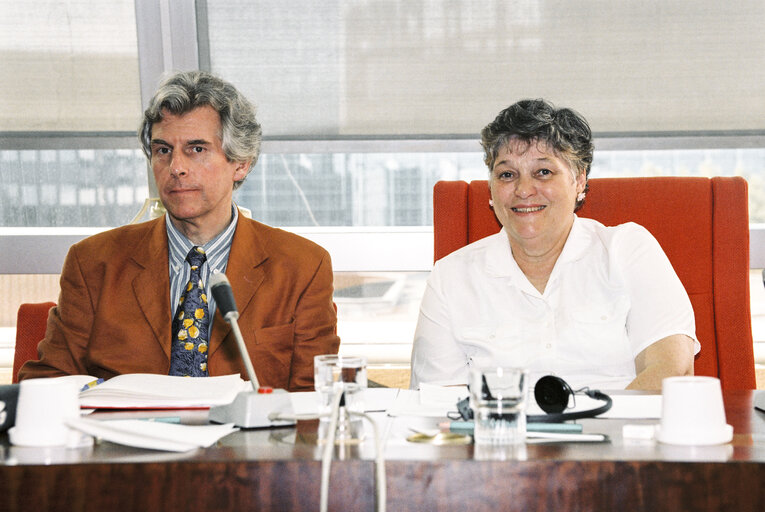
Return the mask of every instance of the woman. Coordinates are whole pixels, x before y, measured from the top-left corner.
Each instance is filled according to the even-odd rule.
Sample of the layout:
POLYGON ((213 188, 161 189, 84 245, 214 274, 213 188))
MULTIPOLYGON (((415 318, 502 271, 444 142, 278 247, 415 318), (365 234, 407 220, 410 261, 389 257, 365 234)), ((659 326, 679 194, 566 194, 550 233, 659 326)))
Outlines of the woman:
POLYGON ((470 366, 503 365, 529 368, 532 383, 545 374, 560 375, 575 389, 584 386, 605 389, 660 389, 663 377, 693 374, 693 355, 698 352, 693 312, 688 296, 659 245, 648 231, 632 222, 611 228, 574 214, 584 201, 593 152, 591 132, 586 120, 570 109, 557 109, 544 100, 523 100, 505 109, 482 132, 482 143, 489 172, 490 204, 503 227, 500 232, 469 245, 436 262, 422 302, 413 348, 411 387, 416 389, 420 383, 465 384, 470 366))

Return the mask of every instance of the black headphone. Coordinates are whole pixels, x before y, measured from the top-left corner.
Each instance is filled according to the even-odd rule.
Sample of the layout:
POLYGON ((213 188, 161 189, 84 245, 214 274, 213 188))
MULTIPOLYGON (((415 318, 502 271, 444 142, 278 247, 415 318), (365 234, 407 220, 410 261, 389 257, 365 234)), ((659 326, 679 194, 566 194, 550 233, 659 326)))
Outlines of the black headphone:
MULTIPOLYGON (((547 375, 538 380, 534 388, 534 396, 538 405, 547 414, 541 415, 527 415, 527 421, 534 423, 559 423, 572 420, 595 417, 608 411, 612 405, 612 399, 602 391, 585 389, 579 390, 592 399, 606 402, 602 406, 588 410, 569 413, 562 412, 568 407, 569 398, 575 393, 566 381, 557 376, 547 375)), ((473 420, 473 412, 469 404, 469 397, 457 402, 457 408, 460 415, 464 420, 473 420)), ((482 393, 484 397, 489 399, 493 398, 487 384, 484 379, 482 387, 482 393)))

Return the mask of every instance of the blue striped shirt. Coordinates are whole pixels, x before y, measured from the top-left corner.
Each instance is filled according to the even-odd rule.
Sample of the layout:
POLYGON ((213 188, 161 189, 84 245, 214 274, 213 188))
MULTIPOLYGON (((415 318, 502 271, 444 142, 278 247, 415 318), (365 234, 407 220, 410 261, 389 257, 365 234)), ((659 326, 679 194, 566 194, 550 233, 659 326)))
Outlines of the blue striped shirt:
MULTIPOLYGON (((166 214, 166 229, 168 241, 171 313, 175 314, 179 300, 182 295, 182 289, 188 282, 191 270, 186 258, 188 253, 194 245, 172 224, 168 214, 166 214)), ((207 296, 211 320, 209 332, 212 332, 212 321, 216 307, 214 299, 210 293, 209 282, 209 276, 214 271, 225 272, 231 247, 232 240, 237 224, 239 215, 237 206, 232 204, 232 219, 229 225, 215 238, 203 246, 207 259, 201 270, 201 274, 207 296)))

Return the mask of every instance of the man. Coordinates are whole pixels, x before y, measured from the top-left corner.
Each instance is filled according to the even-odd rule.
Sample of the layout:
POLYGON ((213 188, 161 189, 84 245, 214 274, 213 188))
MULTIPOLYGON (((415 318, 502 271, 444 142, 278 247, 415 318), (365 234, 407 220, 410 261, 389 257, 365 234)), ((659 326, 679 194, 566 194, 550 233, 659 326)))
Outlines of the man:
POLYGON ((202 71, 175 74, 160 86, 144 115, 140 131, 142 147, 150 162, 159 193, 168 214, 161 218, 100 233, 73 245, 68 254, 61 275, 61 292, 57 307, 50 311, 46 335, 38 347, 39 360, 27 362, 20 371, 19 379, 77 374, 106 378, 125 373, 150 373, 199 376, 238 373, 247 378, 230 326, 220 315, 209 292, 209 276, 214 272, 225 272, 232 286, 240 315, 239 324, 260 385, 296 390, 313 389, 313 356, 337 352, 339 345, 332 294, 331 259, 325 250, 308 240, 243 217, 232 201, 233 190, 241 184, 258 158, 261 134, 252 104, 230 84, 202 71))

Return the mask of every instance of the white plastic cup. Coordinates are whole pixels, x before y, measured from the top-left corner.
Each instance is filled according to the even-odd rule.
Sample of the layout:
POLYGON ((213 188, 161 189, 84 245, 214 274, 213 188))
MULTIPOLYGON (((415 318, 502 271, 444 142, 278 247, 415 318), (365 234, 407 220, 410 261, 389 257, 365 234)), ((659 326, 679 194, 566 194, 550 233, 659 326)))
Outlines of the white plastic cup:
POLYGON ((65 420, 80 417, 80 410, 78 398, 79 390, 74 382, 63 382, 58 379, 29 379, 20 382, 19 393, 16 412, 15 426, 8 431, 10 441, 13 445, 24 446, 66 446, 71 440, 72 430, 65 424, 65 420))
POLYGON ((471 368, 469 374, 470 404, 474 414, 474 441, 476 445, 512 445, 526 442, 526 410, 528 390, 528 372, 521 368, 499 367, 488 367, 486 368, 471 368))
POLYGON ((328 421, 332 397, 337 389, 342 389, 345 393, 345 405, 348 411, 364 412, 364 391, 368 386, 366 358, 362 356, 318 355, 314 357, 314 385, 319 397, 319 411, 322 415, 321 420, 328 421))
POLYGON ((656 437, 661 443, 680 445, 712 445, 728 443, 732 440, 733 432, 732 426, 727 424, 719 379, 713 377, 693 376, 665 378, 662 382, 662 412, 660 425, 656 437))

